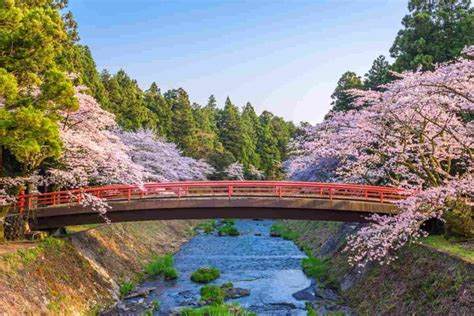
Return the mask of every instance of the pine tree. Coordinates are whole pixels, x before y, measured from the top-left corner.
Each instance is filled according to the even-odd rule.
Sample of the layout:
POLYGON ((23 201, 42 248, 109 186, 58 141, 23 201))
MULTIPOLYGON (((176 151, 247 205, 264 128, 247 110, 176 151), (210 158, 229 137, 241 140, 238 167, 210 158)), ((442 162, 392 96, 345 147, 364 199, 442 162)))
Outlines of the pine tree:
POLYGON ((240 161, 242 158, 242 149, 243 145, 242 140, 242 127, 240 114, 238 108, 231 102, 229 97, 226 98, 224 110, 221 112, 219 126, 220 132, 219 137, 221 142, 226 150, 230 152, 234 156, 235 160, 240 161))
POLYGON ((286 160, 287 156, 286 157, 287 151, 287 147, 291 137, 289 127, 283 118, 274 115, 271 121, 272 132, 275 139, 276 139, 278 148, 280 153, 279 156, 281 161, 286 160))
POLYGON ((421 66, 424 69, 432 69, 434 64, 452 60, 457 57, 465 46, 474 44, 474 9, 471 4, 471 0, 410 0, 408 4, 409 14, 404 17, 402 21, 403 27, 399 32, 390 50, 391 56, 396 59, 394 65, 394 69, 398 71, 410 70, 414 70, 421 66))
POLYGON ((155 114, 156 118, 156 123, 155 132, 159 135, 163 137, 168 138, 171 132, 172 124, 172 114, 171 109, 165 99, 162 95, 160 90, 155 82, 153 82, 148 90, 145 91, 145 104, 148 109, 155 114))
POLYGON ((195 128, 196 128, 191 105, 188 94, 183 88, 180 88, 167 91, 164 96, 172 111, 172 123, 171 132, 168 138, 173 142, 175 142, 185 155, 193 155, 193 151, 195 140, 195 128))
POLYGON ((145 100, 143 91, 139 87, 136 80, 131 79, 124 70, 119 70, 115 75, 111 76, 107 71, 103 71, 101 75, 101 79, 107 92, 107 95, 110 102, 106 105, 104 107, 115 114, 119 125, 126 130, 136 130, 144 128, 154 129, 157 125, 157 120, 156 115, 145 106, 145 100))
POLYGON ((217 152, 223 152, 223 147, 219 140, 218 135, 216 132, 217 127, 213 118, 213 113, 209 111, 206 107, 202 107, 198 104, 194 103, 192 107, 193 111, 193 116, 196 123, 195 142, 192 150, 193 154, 193 157, 200 158, 208 158, 212 153, 217 152))
POLYGON ((347 90, 354 89, 363 89, 363 84, 360 77, 355 73, 350 71, 346 71, 341 77, 338 81, 337 86, 331 97, 333 99, 331 112, 347 111, 353 108, 354 97, 349 94, 347 90))
POLYGON ((260 123, 254 109, 252 105, 248 102, 243 109, 242 114, 242 157, 241 162, 248 171, 251 166, 253 166, 258 169, 260 166, 260 158, 257 152, 257 139, 258 135, 257 132, 259 128, 260 123))
POLYGON ((381 55, 375 59, 372 65, 370 70, 365 74, 365 78, 364 83, 365 88, 373 90, 382 90, 378 86, 388 83, 394 79, 390 74, 390 64, 388 63, 383 55, 381 55))
POLYGON ((260 169, 264 171, 267 178, 272 179, 280 178, 281 174, 280 165, 281 159, 277 141, 273 134, 271 121, 273 116, 270 112, 265 111, 259 116, 260 126, 258 132, 257 151, 259 155, 261 160, 261 164, 260 169))

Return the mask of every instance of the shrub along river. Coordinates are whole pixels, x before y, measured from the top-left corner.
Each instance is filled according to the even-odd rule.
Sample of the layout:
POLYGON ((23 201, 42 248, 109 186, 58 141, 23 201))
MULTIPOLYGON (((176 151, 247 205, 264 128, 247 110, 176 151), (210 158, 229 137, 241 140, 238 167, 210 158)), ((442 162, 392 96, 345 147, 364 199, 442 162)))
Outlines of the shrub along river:
POLYGON ((208 284, 220 286, 231 281, 236 290, 233 295, 241 297, 227 299, 226 303, 236 302, 248 311, 261 315, 307 315, 306 302, 312 302, 315 312, 322 314, 332 311, 347 310, 336 304, 337 296, 332 290, 318 288, 316 281, 309 278, 302 271, 301 262, 306 256, 292 241, 270 236, 270 228, 274 221, 239 220, 234 223, 240 236, 218 236, 217 231, 209 234, 201 233, 185 244, 174 257, 174 266, 180 274, 176 280, 149 279, 138 286, 134 291, 137 296, 122 300, 111 313, 124 313, 133 314, 143 312, 159 302, 159 308, 152 313, 158 315, 180 314, 183 308, 196 308, 200 306, 200 290, 204 284, 194 283, 190 278, 192 273, 201 267, 212 266, 220 270, 220 277, 208 284))

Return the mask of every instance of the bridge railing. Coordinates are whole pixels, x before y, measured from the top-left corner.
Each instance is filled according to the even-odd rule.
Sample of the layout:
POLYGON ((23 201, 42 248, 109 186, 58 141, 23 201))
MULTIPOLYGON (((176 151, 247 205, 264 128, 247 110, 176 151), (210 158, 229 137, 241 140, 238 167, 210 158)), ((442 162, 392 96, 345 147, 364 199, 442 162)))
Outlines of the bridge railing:
POLYGON ((386 203, 391 203, 406 198, 409 193, 403 189, 384 187, 346 184, 279 181, 198 181, 196 182, 152 183, 137 185, 120 185, 90 188, 26 195, 22 193, 18 198, 18 211, 22 212, 26 209, 33 209, 65 205, 81 204, 83 199, 92 196, 111 201, 124 200, 128 201, 146 198, 191 198, 222 197, 231 198, 254 197, 309 198, 336 200, 340 199, 386 203))

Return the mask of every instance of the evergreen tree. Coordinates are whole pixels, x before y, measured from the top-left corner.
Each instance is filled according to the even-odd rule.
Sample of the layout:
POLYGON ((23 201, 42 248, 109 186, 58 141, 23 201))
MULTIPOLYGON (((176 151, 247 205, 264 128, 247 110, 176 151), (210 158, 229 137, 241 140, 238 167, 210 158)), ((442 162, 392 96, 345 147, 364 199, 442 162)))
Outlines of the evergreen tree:
POLYGON ((282 118, 277 116, 273 116, 271 120, 271 125, 273 136, 276 140, 278 148, 280 153, 279 156, 281 161, 287 160, 287 147, 291 137, 288 123, 282 118))
POLYGON ((409 70, 414 70, 421 66, 424 69, 433 69, 433 64, 452 60, 458 56, 463 48, 474 43, 474 9, 471 5, 471 0, 410 0, 408 4, 409 14, 404 17, 402 21, 403 29, 400 30, 390 50, 391 56, 396 59, 394 65, 394 69, 398 71, 409 70))
POLYGON ((78 109, 79 104, 74 95, 73 81, 65 73, 72 70, 68 64, 61 62, 65 53, 75 39, 68 32, 67 27, 59 11, 65 8, 65 1, 1 1, 0 6, 0 134, 0 176, 3 172, 3 155, 10 158, 4 162, 9 165, 21 165, 20 173, 29 174, 46 159, 59 156, 61 152, 61 143, 58 130, 59 111, 73 111, 78 109))
POLYGON ((265 111, 259 116, 260 127, 258 131, 257 151, 261 160, 260 170, 263 170, 267 178, 272 179, 276 179, 281 177, 281 170, 280 165, 281 159, 277 141, 273 134, 271 121, 274 116, 269 112, 265 111))
POLYGON ((209 124, 214 132, 217 134, 218 132, 218 128, 217 124, 218 118, 218 113, 219 111, 217 107, 217 102, 214 96, 215 95, 211 95, 208 100, 207 104, 204 106, 203 111, 204 111, 206 116, 209 121, 209 124))
POLYGON ((107 97, 107 92, 101 80, 99 72, 97 70, 95 62, 93 58, 90 50, 88 46, 77 45, 73 48, 76 52, 76 57, 79 64, 76 69, 79 75, 80 83, 86 86, 91 90, 91 94, 98 102, 105 107, 109 101, 107 97))
POLYGON ((260 166, 260 158, 257 152, 257 138, 258 136, 257 132, 259 128, 259 121, 254 109, 252 105, 248 102, 243 109, 242 114, 242 157, 240 161, 248 171, 252 165, 253 166, 258 169, 260 166))
POLYGON ((148 90, 146 90, 144 95, 146 107, 152 112, 153 112, 156 118, 156 123, 155 132, 159 135, 163 137, 168 138, 171 133, 172 125, 172 112, 170 107, 165 99, 162 95, 160 90, 155 82, 153 82, 148 90))
POLYGON ((192 151, 193 153, 192 157, 201 158, 207 158, 214 152, 221 152, 223 149, 222 145, 219 140, 216 130, 215 122, 213 120, 213 113, 209 111, 206 108, 194 103, 192 107, 193 111, 193 116, 196 123, 195 140, 192 151))
POLYGON ((390 66, 383 55, 381 55, 375 59, 372 65, 370 70, 365 74, 364 87, 368 89, 375 90, 380 90, 379 86, 388 83, 394 79, 390 74, 390 66))
POLYGON ((103 71, 101 75, 101 79, 107 92, 107 96, 110 102, 103 107, 115 114, 119 125, 126 130, 137 130, 141 128, 147 128, 152 129, 156 127, 157 123, 156 117, 145 105, 145 100, 143 91, 139 87, 137 82, 129 77, 124 70, 119 70, 115 75, 111 76, 107 71, 103 71))
POLYGON ((192 109, 188 94, 183 88, 180 88, 167 91, 164 96, 172 111, 172 121, 171 132, 169 136, 169 139, 177 144, 184 154, 192 156, 195 140, 195 123, 192 109))
POLYGON ((354 97, 351 96, 348 92, 348 90, 353 89, 359 89, 363 88, 363 84, 360 77, 355 73, 350 71, 346 71, 341 77, 338 81, 336 88, 331 97, 333 99, 332 106, 331 112, 347 111, 353 108, 354 97))
POLYGON ((219 124, 220 133, 219 136, 221 142, 226 150, 230 152, 234 156, 235 160, 240 161, 242 158, 242 150, 243 146, 242 139, 242 127, 240 114, 238 108, 231 102, 229 97, 226 98, 224 109, 221 114, 219 124))

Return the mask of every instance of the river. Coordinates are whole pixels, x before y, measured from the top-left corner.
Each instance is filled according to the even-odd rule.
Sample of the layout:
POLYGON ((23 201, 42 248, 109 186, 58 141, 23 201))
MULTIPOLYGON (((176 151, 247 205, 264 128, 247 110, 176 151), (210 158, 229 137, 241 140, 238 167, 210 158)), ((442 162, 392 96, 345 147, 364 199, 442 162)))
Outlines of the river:
POLYGON ((274 221, 239 220, 235 224, 241 235, 237 237, 221 237, 216 234, 199 234, 185 244, 174 257, 174 264, 180 275, 178 279, 173 281, 153 280, 147 280, 138 287, 153 289, 145 298, 136 297, 124 300, 118 304, 115 313, 141 311, 138 306, 149 305, 153 301, 160 301, 160 308, 154 315, 168 315, 184 306, 195 307, 200 298, 199 292, 202 285, 190 281, 190 274, 202 266, 216 266, 221 272, 221 276, 209 284, 214 285, 221 285, 226 282, 232 282, 236 288, 250 289, 250 295, 228 301, 235 301, 248 310, 255 312, 259 315, 307 315, 305 301, 320 302, 315 310, 322 315, 329 310, 336 310, 340 308, 335 302, 337 297, 332 291, 325 289, 318 289, 315 281, 307 277, 301 269, 301 260, 306 256, 293 242, 280 238, 270 237, 270 227, 274 221))

